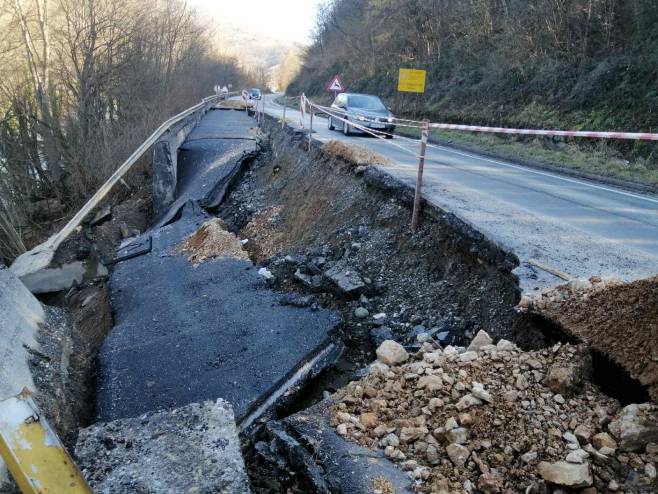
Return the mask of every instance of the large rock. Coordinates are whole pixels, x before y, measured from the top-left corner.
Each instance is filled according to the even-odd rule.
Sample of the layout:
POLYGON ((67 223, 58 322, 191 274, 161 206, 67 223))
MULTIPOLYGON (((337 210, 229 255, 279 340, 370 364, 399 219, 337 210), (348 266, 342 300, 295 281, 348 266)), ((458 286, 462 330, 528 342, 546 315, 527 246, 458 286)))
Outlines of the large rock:
POLYGON ((493 344, 493 341, 489 335, 484 330, 480 330, 472 341, 468 348, 468 351, 478 351, 482 348, 493 344))
POLYGON ((405 362, 409 357, 407 352, 402 345, 392 340, 386 340, 376 349, 376 354, 379 361, 387 365, 396 365, 405 362))
POLYGON ((148 492, 154 494, 184 492, 221 492, 241 494, 250 492, 232 409, 225 400, 189 405, 175 410, 154 412, 137 417, 95 425, 81 431, 77 442, 76 453, 81 468, 94 491, 98 494, 131 494, 137 492, 148 492))
POLYGON ((350 296, 354 296, 359 294, 365 289, 365 284, 357 271, 342 263, 338 263, 330 269, 324 273, 325 277, 337 288, 337 291, 343 295, 350 296))
POLYGON ((589 464, 587 463, 577 464, 560 461, 554 463, 540 462, 538 466, 538 472, 545 481, 561 486, 574 488, 585 487, 592 485, 593 479, 589 464))
POLYGON ((570 365, 560 364, 554 364, 549 368, 546 379, 546 383, 553 393, 562 395, 566 397, 573 396, 581 392, 584 381, 588 378, 591 373, 591 361, 588 355, 578 354, 570 365))
POLYGON ((617 439, 622 450, 631 451, 643 451, 648 443, 658 442, 658 406, 648 403, 643 404, 631 404, 619 411, 613 420, 609 425, 609 430, 617 439))

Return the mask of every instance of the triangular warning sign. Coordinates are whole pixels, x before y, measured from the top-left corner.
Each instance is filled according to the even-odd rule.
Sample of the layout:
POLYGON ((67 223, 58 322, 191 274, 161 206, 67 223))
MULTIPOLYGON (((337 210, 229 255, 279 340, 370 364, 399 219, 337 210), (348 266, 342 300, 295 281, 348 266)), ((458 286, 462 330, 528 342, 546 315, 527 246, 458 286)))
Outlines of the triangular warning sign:
POLYGON ((340 76, 341 75, 336 75, 331 81, 327 87, 327 90, 331 92, 344 92, 345 88, 342 80, 340 76))

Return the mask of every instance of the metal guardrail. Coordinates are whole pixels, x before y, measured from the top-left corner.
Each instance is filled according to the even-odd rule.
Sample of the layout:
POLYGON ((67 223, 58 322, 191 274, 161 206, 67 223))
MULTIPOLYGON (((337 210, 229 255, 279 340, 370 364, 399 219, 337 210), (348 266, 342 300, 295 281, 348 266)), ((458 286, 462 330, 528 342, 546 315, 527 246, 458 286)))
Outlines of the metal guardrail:
POLYGON ((189 108, 169 119, 161 125, 137 148, 73 217, 57 234, 49 238, 46 242, 47 247, 56 250, 61 244, 80 224, 84 219, 111 190, 114 186, 150 148, 163 135, 174 125, 190 115, 212 103, 228 97, 230 95, 215 95, 203 99, 201 103, 189 108))

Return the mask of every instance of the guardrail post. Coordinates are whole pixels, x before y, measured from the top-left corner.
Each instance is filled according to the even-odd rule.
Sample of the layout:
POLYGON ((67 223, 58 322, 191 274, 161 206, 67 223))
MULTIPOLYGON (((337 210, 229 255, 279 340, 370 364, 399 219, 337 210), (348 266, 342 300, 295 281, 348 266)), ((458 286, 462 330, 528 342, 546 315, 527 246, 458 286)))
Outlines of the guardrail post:
POLYGON ((309 112, 310 120, 309 130, 308 137, 308 151, 310 152, 311 151, 312 139, 313 127, 313 123, 314 113, 312 105, 309 112))
POLYGON ((425 156, 428 138, 429 128, 429 120, 425 119, 422 123, 421 132, 421 139, 418 169, 413 209, 411 227, 412 232, 416 231, 418 223, 421 198, 422 179, 423 175, 425 156))

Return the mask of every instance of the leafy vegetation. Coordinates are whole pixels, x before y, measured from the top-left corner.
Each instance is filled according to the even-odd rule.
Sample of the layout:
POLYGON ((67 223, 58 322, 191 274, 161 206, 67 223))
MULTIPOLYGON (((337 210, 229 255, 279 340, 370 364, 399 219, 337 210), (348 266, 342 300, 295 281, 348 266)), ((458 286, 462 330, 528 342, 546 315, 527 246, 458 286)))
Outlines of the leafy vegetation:
MULTIPOLYGON (((349 90, 380 94, 400 116, 425 117, 442 122, 501 126, 599 130, 658 131, 658 3, 648 0, 329 0, 319 13, 314 42, 305 53, 300 73, 288 88, 288 94, 324 95, 326 84, 334 74, 341 73, 349 90), (428 83, 425 95, 396 93, 399 67, 427 69, 428 83)), ((606 161, 599 166, 590 166, 591 160, 580 160, 578 166, 593 172, 655 183, 658 161, 655 144, 643 142, 611 142, 604 145, 594 141, 571 140, 566 149, 598 154, 597 162, 606 161)), ((509 144, 509 139, 473 136, 471 144, 488 141, 509 144)), ((550 144, 525 150, 533 154, 540 147, 551 154, 550 144)))

